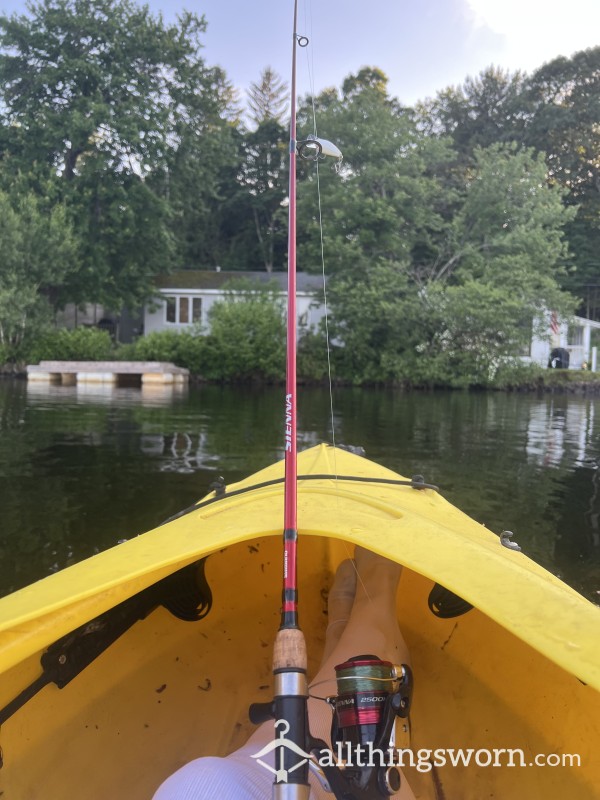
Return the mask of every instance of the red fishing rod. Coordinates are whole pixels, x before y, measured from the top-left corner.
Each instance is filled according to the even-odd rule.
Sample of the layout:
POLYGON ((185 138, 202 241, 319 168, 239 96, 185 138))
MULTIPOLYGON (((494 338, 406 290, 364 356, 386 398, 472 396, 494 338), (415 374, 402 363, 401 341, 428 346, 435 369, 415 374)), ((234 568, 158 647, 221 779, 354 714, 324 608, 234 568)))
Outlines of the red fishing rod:
POLYGON ((283 560, 283 583, 280 627, 276 636, 273 655, 274 699, 271 704, 255 704, 250 709, 250 719, 258 724, 266 718, 274 718, 276 731, 279 735, 269 750, 273 749, 275 758, 273 796, 274 800, 309 800, 308 767, 310 737, 307 710, 308 692, 306 675, 307 659, 305 639, 298 622, 297 553, 297 418, 296 373, 297 328, 296 319, 296 160, 297 152, 296 129, 296 47, 308 44, 306 37, 299 37, 297 33, 297 0, 294 0, 289 169, 288 287, 285 408, 285 427, 284 431, 285 451, 283 560))
POLYGON ((272 712, 279 735, 275 742, 284 742, 275 749, 276 769, 273 800, 308 800, 310 791, 308 782, 309 752, 313 745, 308 725, 307 653, 305 639, 298 620, 297 557, 298 534, 297 511, 297 374, 296 241, 296 156, 315 161, 324 156, 329 155, 341 160, 341 151, 330 142, 313 137, 301 142, 297 142, 296 119, 297 92, 296 88, 297 48, 308 45, 308 38, 297 33, 297 0, 294 0, 289 161, 288 285, 285 411, 285 458, 282 607, 280 627, 276 636, 273 655, 274 697, 272 712))
MULTIPOLYGON (((269 718, 275 719, 276 738, 254 758, 274 751, 274 767, 261 762, 274 773, 273 800, 309 800, 310 790, 308 775, 311 756, 331 755, 326 743, 311 737, 308 721, 307 655, 304 635, 299 625, 298 611, 297 562, 298 528, 297 515, 297 375, 296 242, 296 165, 297 155, 304 159, 316 161, 325 156, 331 156, 341 161, 342 155, 339 149, 329 141, 313 136, 298 143, 296 136, 296 74, 297 48, 308 45, 308 39, 297 34, 297 0, 294 0, 293 48, 292 59, 289 171, 288 288, 285 404, 285 458, 283 556, 283 579, 281 621, 275 640, 273 656, 274 698, 272 703, 254 704, 250 709, 250 719, 257 724, 269 718)), ((320 770, 321 779, 328 791, 341 800, 372 800, 393 794, 399 783, 388 779, 388 774, 395 771, 372 771, 343 774, 337 766, 320 770)), ((402 714, 403 695, 397 692, 390 695, 380 728, 378 741, 388 743, 394 716, 402 714)), ((338 738, 337 728, 332 728, 332 738, 338 738)))
POLYGON ((275 750, 276 768, 273 796, 274 800, 308 800, 310 791, 308 780, 308 760, 301 757, 299 751, 306 752, 309 739, 307 701, 308 693, 306 673, 307 661, 305 638, 299 626, 298 614, 297 563, 297 418, 296 371, 297 349, 296 296, 296 78, 297 47, 308 43, 304 37, 299 37, 297 31, 297 0, 294 0, 289 163, 288 290, 285 407, 285 470, 284 493, 283 576, 281 623, 275 640, 273 658, 275 723, 292 747, 282 746, 275 750))

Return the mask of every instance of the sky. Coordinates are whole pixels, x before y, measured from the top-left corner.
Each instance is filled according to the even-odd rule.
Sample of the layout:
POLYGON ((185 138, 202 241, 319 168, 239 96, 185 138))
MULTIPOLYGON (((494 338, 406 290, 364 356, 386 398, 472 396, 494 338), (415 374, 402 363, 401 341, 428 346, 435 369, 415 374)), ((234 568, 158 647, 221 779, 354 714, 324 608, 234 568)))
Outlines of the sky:
MULTIPOLYGON (((511 71, 530 71, 560 55, 569 56, 579 50, 600 45, 600 0, 571 0, 561 3, 544 0, 299 0, 299 32, 312 40, 306 51, 300 51, 298 66, 298 90, 300 94, 333 86, 339 87, 346 76, 366 65, 379 67, 388 75, 390 93, 409 106, 449 86, 463 83, 467 76, 474 77, 491 64, 511 71)), ((207 21, 204 55, 208 64, 222 66, 243 97, 250 83, 258 80, 262 70, 269 65, 287 81, 290 71, 293 0, 145 0, 152 10, 171 22, 183 9, 204 15, 207 21)), ((4 13, 25 12, 25 0, 0 0, 0 8, 4 13)))

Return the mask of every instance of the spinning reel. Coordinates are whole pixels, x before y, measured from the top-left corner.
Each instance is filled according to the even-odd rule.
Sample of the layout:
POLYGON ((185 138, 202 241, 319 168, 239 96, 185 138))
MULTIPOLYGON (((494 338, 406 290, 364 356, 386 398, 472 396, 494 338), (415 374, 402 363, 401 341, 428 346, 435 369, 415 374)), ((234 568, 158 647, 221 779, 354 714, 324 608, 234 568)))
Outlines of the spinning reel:
MULTIPOLYGON (((300 755, 313 756, 308 765, 326 791, 331 793, 337 800, 379 800, 396 794, 400 790, 401 780, 399 768, 394 762, 393 737, 395 718, 409 718, 413 684, 411 668, 404 664, 396 666, 373 655, 361 655, 352 658, 336 667, 337 694, 324 699, 333 709, 331 735, 332 749, 322 740, 313 738, 306 727, 308 741, 300 755)), ((255 724, 278 717, 277 703, 253 704, 250 709, 250 718, 255 724)), ((270 750, 278 748, 277 740, 256 756, 261 756, 270 750)), ((280 748, 290 747, 282 737, 280 748)), ((286 793, 282 797, 295 797, 286 793)), ((278 719, 276 727, 283 721, 278 719)))
POLYGON ((373 655, 359 655, 336 667, 337 695, 327 699, 333 710, 331 738, 336 764, 328 766, 328 755, 332 752, 321 742, 312 748, 329 788, 337 800, 374 800, 391 796, 399 791, 401 782, 400 772, 393 759, 393 734, 396 717, 408 718, 411 703, 413 682, 411 669, 406 665, 396 666, 373 655))

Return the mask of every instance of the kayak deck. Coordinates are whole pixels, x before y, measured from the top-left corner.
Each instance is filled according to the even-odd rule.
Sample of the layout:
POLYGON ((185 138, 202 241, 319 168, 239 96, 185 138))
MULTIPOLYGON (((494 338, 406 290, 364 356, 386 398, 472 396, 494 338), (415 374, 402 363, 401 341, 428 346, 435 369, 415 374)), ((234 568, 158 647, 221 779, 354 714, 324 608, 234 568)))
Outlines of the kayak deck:
MULTIPOLYGON (((272 697, 271 646, 279 623, 282 485, 276 484, 221 499, 0 601, 0 704, 4 705, 40 674, 40 654, 57 639, 172 572, 210 553, 205 572, 214 597, 211 612, 199 622, 183 622, 161 608, 137 623, 62 690, 48 685, 3 725, 0 734, 5 766, 0 771, 0 789, 9 797, 63 798, 67 796, 147 798, 175 768, 199 755, 225 754, 243 743, 251 729, 247 716, 249 704, 272 697)), ((343 482, 325 478, 299 484, 301 624, 306 634, 312 675, 316 670, 327 622, 324 596, 336 566, 358 543, 405 564, 398 599, 398 617, 411 652, 415 682, 410 745, 415 752, 439 748, 520 749, 528 766, 538 754, 578 754, 581 767, 482 768, 471 766, 405 770, 416 796, 434 800, 570 796, 592 800, 600 780, 596 755, 600 739, 600 695, 598 690, 598 609, 525 557, 501 546, 497 537, 448 504, 436 492, 392 484, 343 482), (477 607, 455 619, 441 619, 431 614, 426 600, 436 580, 477 607)), ((299 474, 340 474, 398 480, 399 476, 348 453, 323 446, 299 455, 299 474)), ((232 491, 281 477, 281 465, 276 465, 232 487, 232 491)))

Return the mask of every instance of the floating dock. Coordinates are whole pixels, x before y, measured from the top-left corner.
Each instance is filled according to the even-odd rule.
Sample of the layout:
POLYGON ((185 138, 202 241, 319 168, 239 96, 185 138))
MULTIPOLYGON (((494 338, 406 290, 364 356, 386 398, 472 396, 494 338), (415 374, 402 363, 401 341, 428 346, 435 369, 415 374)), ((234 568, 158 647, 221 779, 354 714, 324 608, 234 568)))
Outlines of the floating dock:
POLYGON ((42 361, 37 365, 27 365, 27 381, 32 381, 66 385, 88 384, 119 385, 129 386, 136 385, 146 386, 159 385, 183 385, 189 382, 189 370, 176 366, 170 362, 114 361, 42 361))

